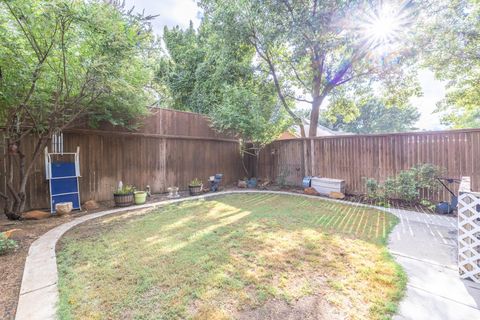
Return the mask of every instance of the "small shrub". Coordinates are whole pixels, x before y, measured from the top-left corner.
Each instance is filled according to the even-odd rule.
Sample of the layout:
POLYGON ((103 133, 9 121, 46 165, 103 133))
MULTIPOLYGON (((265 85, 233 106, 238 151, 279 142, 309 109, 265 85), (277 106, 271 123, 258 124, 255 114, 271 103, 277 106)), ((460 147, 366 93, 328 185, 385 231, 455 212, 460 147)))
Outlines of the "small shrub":
POLYGON ((120 195, 125 195, 134 193, 135 189, 136 188, 130 185, 125 185, 120 188, 118 188, 115 192, 115 194, 120 195))
POLYGON ((434 204, 430 201, 426 199, 421 199, 419 203, 423 206, 429 208, 431 210, 435 210, 435 204, 434 204))
POLYGON ((367 195, 370 199, 381 200, 382 203, 388 203, 388 199, 398 199, 409 202, 417 202, 427 207, 432 207, 432 203, 425 199, 420 199, 422 192, 420 191, 433 192, 439 189, 439 185, 436 178, 442 175, 443 169, 435 165, 426 163, 414 167, 400 172, 396 178, 388 177, 383 184, 378 183, 375 179, 371 178, 365 179, 365 184, 367 191, 367 195))
POLYGON ((396 179, 397 187, 397 194, 401 200, 412 202, 418 199, 420 194, 418 189, 417 182, 417 176, 415 170, 404 170, 406 171, 401 171, 398 175, 396 179))
POLYGON ((423 188, 432 191, 439 189, 439 184, 436 178, 443 175, 443 170, 439 167, 432 164, 425 163, 427 164, 418 165, 413 169, 416 170, 417 178, 417 183, 419 188, 423 188))
POLYGON ((387 178, 384 183, 383 186, 383 190, 384 198, 388 199, 392 199, 396 197, 397 189, 397 183, 396 179, 392 178, 387 178))
POLYGON ((202 181, 200 179, 196 178, 192 180, 189 185, 190 186, 194 187, 195 186, 200 186, 202 185, 202 181))
POLYGON ((16 248, 17 246, 17 242, 14 240, 7 238, 4 233, 0 233, 0 255, 6 254, 8 252, 16 248))
POLYGON ((371 199, 378 199, 379 193, 379 184, 377 180, 373 178, 368 178, 366 179, 365 180, 365 184, 367 192, 367 197, 371 199))

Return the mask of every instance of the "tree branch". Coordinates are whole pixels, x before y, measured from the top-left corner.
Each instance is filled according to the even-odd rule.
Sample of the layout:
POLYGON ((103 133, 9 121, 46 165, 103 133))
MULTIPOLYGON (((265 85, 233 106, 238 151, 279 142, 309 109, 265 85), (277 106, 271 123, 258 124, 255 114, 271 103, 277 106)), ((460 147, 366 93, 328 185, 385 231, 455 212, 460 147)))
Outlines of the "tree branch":
POLYGON ((304 88, 308 90, 308 88, 304 81, 301 78, 293 64, 292 61, 289 61, 290 66, 293 71, 296 78, 304 88))
POLYGON ((277 93, 282 104, 287 112, 295 121, 300 127, 302 133, 302 137, 305 137, 305 133, 303 123, 300 117, 299 117, 290 109, 283 93, 277 76, 276 69, 267 51, 262 51, 257 43, 258 39, 253 31, 253 41, 251 41, 260 57, 268 64, 271 73, 274 81, 274 85, 276 89, 277 93))
POLYGON ((302 102, 313 103, 313 100, 309 100, 297 97, 293 95, 287 94, 286 95, 286 96, 295 100, 302 102))

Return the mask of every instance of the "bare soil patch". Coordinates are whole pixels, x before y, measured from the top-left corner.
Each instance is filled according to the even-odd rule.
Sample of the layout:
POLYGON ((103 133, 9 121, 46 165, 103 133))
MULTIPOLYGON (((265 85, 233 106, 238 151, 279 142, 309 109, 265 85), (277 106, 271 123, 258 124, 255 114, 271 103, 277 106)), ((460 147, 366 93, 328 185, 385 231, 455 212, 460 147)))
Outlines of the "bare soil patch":
POLYGON ((385 239, 397 218, 375 209, 348 206, 342 203, 320 202, 307 198, 267 194, 248 194, 223 196, 205 201, 186 202, 151 210, 135 210, 125 213, 111 215, 89 221, 67 232, 57 247, 60 297, 59 318, 153 318, 161 313, 164 319, 353 319, 360 318, 379 319, 394 312, 404 287, 404 276, 384 250, 385 239))
POLYGON ((258 308, 244 311, 236 315, 236 319, 241 320, 259 319, 270 320, 275 320, 279 319, 288 320, 318 320, 323 319, 330 320, 343 319, 346 317, 340 314, 327 302, 319 295, 308 296, 303 297, 289 304, 283 300, 273 299, 268 301, 262 306, 258 308))
POLYGON ((2 293, 0 296, 0 319, 14 319, 16 310, 17 303, 23 272, 26 257, 30 246, 32 242, 49 230, 72 219, 86 213, 73 213, 73 214, 61 217, 53 217, 48 219, 35 221, 10 221, 2 214, 0 217, 0 232, 15 229, 22 229, 13 233, 11 239, 17 241, 18 246, 16 250, 0 256, 0 286, 2 289, 2 293))

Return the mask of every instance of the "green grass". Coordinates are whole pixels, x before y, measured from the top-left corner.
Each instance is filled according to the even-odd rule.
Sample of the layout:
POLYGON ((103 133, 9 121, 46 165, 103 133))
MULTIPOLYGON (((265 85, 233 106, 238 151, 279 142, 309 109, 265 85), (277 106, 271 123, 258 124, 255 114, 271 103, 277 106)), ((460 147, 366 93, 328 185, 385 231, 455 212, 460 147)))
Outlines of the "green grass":
POLYGON ((147 319, 230 319, 243 311, 262 306, 267 301, 274 298, 293 303, 300 298, 315 294, 321 295, 331 309, 347 319, 386 319, 394 312, 403 293, 406 281, 404 273, 387 252, 385 244, 389 232, 397 222, 397 218, 381 211, 303 197, 265 194, 221 196, 210 201, 193 201, 168 206, 146 214, 128 214, 97 220, 64 236, 58 256, 60 300, 58 312, 61 319, 119 319, 124 318, 147 319))

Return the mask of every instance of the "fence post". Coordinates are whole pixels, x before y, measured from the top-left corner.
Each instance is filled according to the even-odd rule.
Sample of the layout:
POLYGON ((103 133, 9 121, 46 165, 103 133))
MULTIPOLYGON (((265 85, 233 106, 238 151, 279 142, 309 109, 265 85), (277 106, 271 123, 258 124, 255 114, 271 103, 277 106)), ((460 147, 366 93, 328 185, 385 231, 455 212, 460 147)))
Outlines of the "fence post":
POLYGON ((308 155, 308 151, 307 138, 304 138, 303 141, 302 145, 303 147, 303 168, 304 166, 303 174, 304 178, 306 176, 310 176, 311 174, 311 172, 308 167, 309 159, 308 155))
POLYGON ((315 169, 315 154, 314 139, 312 138, 310 138, 311 157, 311 163, 310 161, 311 171, 311 176, 315 176, 316 173, 314 167, 315 169))
POLYGON ((480 193, 471 192, 470 181, 470 177, 463 177, 462 180, 459 191, 458 212, 458 264, 460 276, 463 279, 468 279, 480 284, 480 193))

